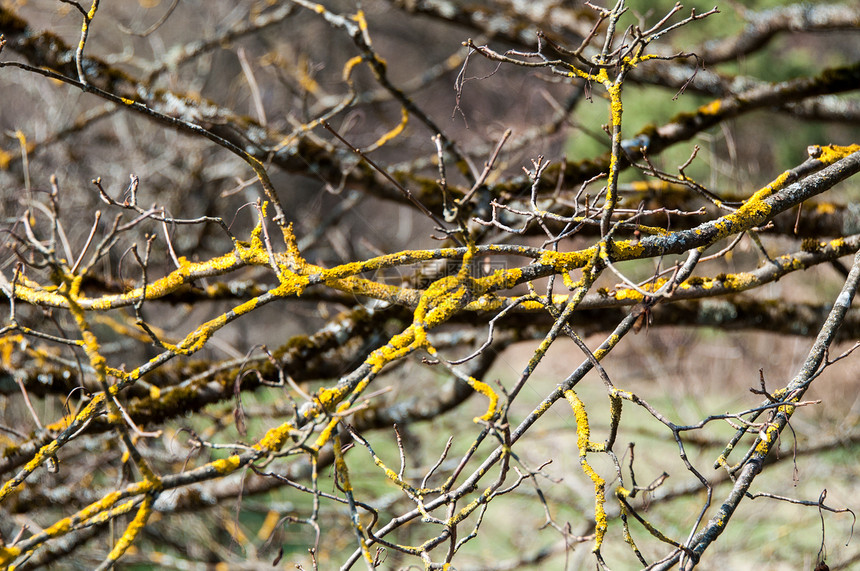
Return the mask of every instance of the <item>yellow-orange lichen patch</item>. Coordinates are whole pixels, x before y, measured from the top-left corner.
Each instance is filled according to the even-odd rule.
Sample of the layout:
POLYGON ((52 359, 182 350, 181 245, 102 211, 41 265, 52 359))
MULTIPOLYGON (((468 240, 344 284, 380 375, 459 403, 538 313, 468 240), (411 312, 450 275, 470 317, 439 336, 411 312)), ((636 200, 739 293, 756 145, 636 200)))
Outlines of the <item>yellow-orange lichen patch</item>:
MULTIPOLYGON (((614 126, 620 126, 623 111, 623 107, 621 97, 621 90, 622 84, 610 84, 607 88, 610 98, 610 110, 611 124, 614 126)), ((612 159, 617 158, 613 155, 612 159)))
POLYGON ((500 269, 489 275, 481 278, 476 278, 474 281, 477 288, 481 291, 508 289, 518 284, 522 278, 523 274, 522 269, 518 268, 513 268, 509 269, 500 269))
POLYGON ((4 565, 9 562, 13 559, 18 557, 22 552, 20 548, 13 546, 8 547, 4 546, 0 546, 0 565, 4 565))
POLYGON ((377 140, 371 147, 374 149, 384 146, 388 142, 392 140, 402 133, 408 123, 409 115, 405 107, 401 109, 401 114, 402 114, 400 123, 377 139, 377 140))
POLYGON ((767 220, 772 208, 770 204, 764 202, 765 195, 759 196, 763 191, 768 190, 769 186, 757 193, 736 211, 723 217, 716 221, 714 225, 718 233, 717 239, 722 239, 730 234, 747 230, 756 226, 767 220))
POLYGON ((594 551, 600 550, 608 525, 605 509, 605 480, 591 467, 586 458, 588 450, 599 451, 602 446, 593 444, 590 440, 590 432, 585 405, 571 388, 564 392, 565 397, 571 405, 576 422, 577 444, 582 471, 593 481, 595 496, 595 534, 594 551))
POLYGON ((831 145, 823 146, 816 148, 821 152, 816 159, 825 164, 831 164, 856 152, 860 151, 860 145, 856 144, 848 146, 843 146, 831 145))
POLYGON ((640 258, 645 252, 645 248, 639 241, 621 240, 612 240, 606 247, 607 250, 612 260, 620 261, 640 258))
POLYGON ((280 451, 284 444, 289 438, 293 428, 289 421, 278 426, 271 428, 266 434, 254 447, 255 449, 268 452, 276 452, 280 451))
POLYGON ((585 266, 594 256, 597 251, 597 246, 593 246, 587 249, 571 252, 564 252, 546 251, 542 252, 540 258, 536 261, 540 264, 550 266, 558 272, 565 272, 585 266))
POLYGON ((712 101, 707 104, 702 106, 697 109, 697 112, 702 115, 713 115, 717 114, 720 110, 722 106, 721 100, 717 99, 712 101))
POLYGON ((279 277, 280 285, 271 290, 271 294, 281 297, 299 296, 309 284, 310 281, 308 277, 294 273, 282 265, 279 268, 279 277))
POLYGON ((13 155, 1 149, 0 150, 0 170, 7 170, 11 162, 13 155))
POLYGON ((131 546, 131 545, 145 525, 153 511, 152 508, 153 500, 151 495, 147 495, 137 513, 113 548, 108 555, 108 560, 114 561, 123 555, 131 546))
POLYGON ((384 346, 377 349, 370 354, 365 362, 371 366, 373 372, 377 372, 382 369, 385 365, 400 357, 404 356, 416 348, 415 344, 416 336, 416 326, 413 324, 401 333, 396 335, 384 346))
POLYGON ((209 463, 209 466, 219 474, 224 475, 231 473, 241 466, 241 460, 240 456, 235 454, 226 458, 215 460, 209 463))
POLYGON ((332 410, 338 404, 339 404, 349 391, 349 388, 345 385, 329 388, 322 388, 316 395, 316 399, 325 410, 332 410))

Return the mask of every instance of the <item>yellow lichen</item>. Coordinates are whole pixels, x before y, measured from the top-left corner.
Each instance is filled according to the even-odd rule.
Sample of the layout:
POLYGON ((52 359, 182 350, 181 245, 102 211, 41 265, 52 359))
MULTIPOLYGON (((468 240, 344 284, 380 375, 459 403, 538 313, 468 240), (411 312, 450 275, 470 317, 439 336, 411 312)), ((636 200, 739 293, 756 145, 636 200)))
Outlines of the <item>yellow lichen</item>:
POLYGON ((13 546, 8 546, 10 547, 0 545, 0 565, 4 565, 9 562, 13 559, 17 558, 22 552, 20 548, 13 546))
POLYGON ((522 269, 518 268, 496 270, 493 274, 480 278, 476 278, 474 281, 476 289, 480 291, 503 289, 508 289, 519 283, 522 278, 522 269))
POLYGON ((621 301, 642 301, 643 295, 636 290, 628 288, 620 288, 615 291, 615 299, 621 301))
POLYGON ((468 384, 477 392, 487 397, 489 401, 487 412, 483 415, 474 419, 475 422, 482 421, 490 421, 495 415, 497 411, 497 407, 499 398, 495 391, 489 385, 470 376, 468 379, 468 384))
POLYGON ((592 481, 594 485, 595 501, 595 539, 593 551, 598 551, 602 544, 608 525, 605 509, 605 482, 594 470, 587 461, 586 457, 589 450, 600 451, 602 446, 590 441, 590 432, 585 405, 572 389, 567 389, 564 394, 572 408, 576 422, 577 444, 582 470, 592 481))
POLYGON ((344 67, 342 74, 344 81, 349 81, 353 70, 356 65, 360 64, 364 59, 360 56, 354 56, 347 61, 344 67))
POLYGON ((724 238, 730 234, 752 228, 765 221, 769 217, 772 207, 763 200, 772 193, 774 188, 779 188, 783 174, 780 178, 755 194, 736 211, 719 219, 714 225, 718 233, 718 239, 724 238))
POLYGON ((269 429, 265 436, 253 447, 256 449, 268 452, 276 452, 280 451, 284 444, 290 437, 293 427, 288 421, 279 426, 269 429))
POLYGON ((829 145, 816 148, 821 152, 816 158, 821 162, 829 165, 856 152, 860 151, 860 145, 856 144, 848 146, 829 145))
POLYGON ((704 115, 713 115, 717 114, 720 110, 722 105, 721 100, 717 99, 712 101, 707 104, 700 107, 697 110, 698 113, 704 115))
MULTIPOLYGON (((610 98, 610 111, 611 125, 620 127, 623 109, 621 93, 622 84, 610 84, 607 88, 610 98)), ((617 158, 613 155, 612 159, 617 158)))
POLYGON ((279 297, 289 297, 301 295, 304 290, 310 283, 308 277, 299 275, 293 272, 288 270, 281 265, 279 275, 280 285, 272 290, 271 293, 279 297))
POLYGON ((261 541, 267 541, 273 533, 281 519, 281 513, 274 509, 270 509, 267 513, 265 518, 256 535, 257 539, 261 541))
POLYGON ((208 465, 219 474, 224 475, 231 473, 240 467, 241 463, 241 458, 237 455, 234 454, 226 458, 212 461, 208 465))
POLYGON ((331 389, 323 388, 317 393, 316 398, 325 409, 330 409, 339 403, 348 392, 348 388, 345 386, 341 386, 331 389))
POLYGON ((353 15, 353 20, 358 24, 361 31, 366 32, 368 27, 365 15, 363 10, 358 10, 354 16, 353 15))
POLYGON ((587 249, 573 252, 566 252, 546 251, 542 252, 540 257, 536 262, 540 264, 550 266, 555 270, 559 272, 565 272, 582 267, 592 258, 597 251, 597 246, 593 246, 587 249))
POLYGON ((137 513, 115 545, 108 555, 108 560, 115 561, 127 551, 145 525, 147 521, 152 513, 152 505, 153 501, 151 496, 147 495, 137 513))
POLYGON ((340 437, 336 435, 334 437, 333 447, 335 458, 335 467, 337 476, 341 483, 342 488, 344 492, 348 493, 352 492, 352 488, 346 463, 344 457, 340 437))
POLYGON ((846 245, 845 238, 840 237, 830 241, 828 245, 831 249, 838 250, 844 248, 846 245))

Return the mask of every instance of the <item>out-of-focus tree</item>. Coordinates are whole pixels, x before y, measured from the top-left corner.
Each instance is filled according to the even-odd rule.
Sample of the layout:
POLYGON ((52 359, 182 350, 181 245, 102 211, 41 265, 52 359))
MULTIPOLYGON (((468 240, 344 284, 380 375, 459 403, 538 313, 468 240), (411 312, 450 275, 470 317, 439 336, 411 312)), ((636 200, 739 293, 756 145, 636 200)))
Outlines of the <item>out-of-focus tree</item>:
POLYGON ((860 215, 855 175, 860 169, 860 8, 850 3, 687 6, 665 2, 610 3, 416 0, 366 2, 76 1, 4 2, 0 8, 0 206, 3 214, 0 355, 0 566, 6 568, 319 568, 523 569, 532 566, 669 569, 761 567, 773 551, 792 568, 848 568, 860 555, 851 545, 851 493, 860 429, 859 406, 827 383, 850 369, 860 316, 850 308, 860 279, 860 215), (782 527, 804 536, 792 549, 782 527), (768 347, 792 337, 791 352, 768 347))

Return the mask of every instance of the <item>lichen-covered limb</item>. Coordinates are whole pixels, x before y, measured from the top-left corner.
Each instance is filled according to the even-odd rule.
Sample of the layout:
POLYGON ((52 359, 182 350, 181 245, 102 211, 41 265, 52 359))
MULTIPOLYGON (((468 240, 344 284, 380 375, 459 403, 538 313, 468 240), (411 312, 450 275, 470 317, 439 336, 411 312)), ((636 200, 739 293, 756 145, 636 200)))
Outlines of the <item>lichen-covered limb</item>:
POLYGON ((487 411, 481 416, 474 419, 476 421, 489 421, 498 413, 498 404, 499 398, 496 392, 492 389, 490 385, 474 378, 474 377, 469 376, 467 382, 475 391, 485 396, 488 400, 487 411))
MULTIPOLYGON (((106 511, 111 509, 121 501, 134 496, 151 492, 158 486, 155 482, 144 480, 127 486, 125 490, 112 492, 73 515, 62 519, 40 532, 35 534, 11 548, 7 548, 6 553, 0 553, 0 565, 6 565, 22 554, 25 554, 47 541, 64 535, 80 524, 82 524, 106 511)), ((128 509, 123 509, 121 513, 125 513, 128 509)))
POLYGON ((860 77, 860 64, 854 63, 847 66, 823 71, 815 78, 804 77, 774 84, 760 84, 738 93, 730 93, 723 97, 700 107, 693 113, 683 113, 674 117, 664 125, 656 128, 649 135, 649 153, 658 153, 672 145, 688 139, 708 128, 734 117, 760 109, 777 105, 783 105, 830 93, 839 93, 855 89, 860 77))
POLYGON ((333 442, 333 448, 335 456, 335 460, 336 478, 339 483, 339 487, 346 497, 348 501, 350 516, 350 520, 364 559, 368 569, 372 571, 375 566, 373 562, 373 558, 369 550, 364 528, 360 520, 354 497, 353 488, 349 476, 349 471, 345 460, 339 435, 335 431, 333 442))
MULTIPOLYGON (((163 278, 146 285, 145 299, 152 300, 161 298, 198 279, 221 275, 241 267, 246 264, 235 251, 204 262, 190 262, 180 257, 181 266, 163 278)), ((23 277, 14 289, 18 298, 34 305, 49 307, 67 307, 67 301, 64 296, 29 279, 23 277)), ((140 287, 120 295, 108 295, 95 298, 80 297, 75 300, 83 310, 106 310, 129 306, 144 298, 144 288, 140 287)))
POLYGON ((605 508, 605 482, 590 465, 587 460, 587 452, 605 452, 605 445, 590 441, 590 430, 585 405, 572 389, 567 389, 564 394, 572 408, 576 422, 577 444, 581 466, 584 473, 593 481, 595 496, 595 537, 593 551, 600 551, 608 526, 605 508))
MULTIPOLYGON (((159 478, 145 464, 138 464, 146 478, 128 486, 122 491, 112 492, 80 511, 59 521, 42 532, 34 535, 14 547, 0 552, 0 565, 8 563, 19 556, 32 550, 45 542, 65 534, 80 526, 116 517, 128 512, 133 506, 133 502, 119 503, 123 500, 143 494, 145 498, 143 505, 124 536, 129 540, 123 549, 127 549, 151 513, 151 502, 155 494, 161 491, 227 475, 258 459, 279 452, 293 434, 293 427, 287 422, 270 429, 253 447, 253 451, 240 456, 235 454, 223 459, 214 460, 198 468, 177 475, 159 478)), ((41 450, 17 477, 5 483, 0 493, 0 502, 33 470, 69 440, 69 431, 78 427, 72 426, 59 438, 41 450)), ((97 404, 104 400, 103 393, 96 397, 78 417, 91 417, 91 411, 99 410, 97 404)), ((117 551, 116 558, 122 554, 117 551)))
POLYGON ((135 540, 151 516, 153 511, 153 496, 150 494, 146 494, 142 503, 132 521, 130 522, 125 531, 116 543, 99 569, 109 569, 125 553, 135 540))
MULTIPOLYGON (((421 299, 422 292, 356 277, 362 273, 434 260, 462 257, 468 249, 448 248, 437 250, 410 250, 369 259, 363 262, 353 262, 326 269, 303 261, 297 249, 289 248, 285 253, 274 252, 275 263, 280 267, 278 277, 281 284, 272 291, 282 297, 300 295, 310 284, 324 284, 328 287, 355 295, 367 296, 385 301, 415 306, 421 299)), ((248 265, 270 266, 269 256, 260 237, 261 226, 257 226, 249 243, 237 242, 235 251, 201 262, 190 262, 183 257, 179 257, 180 267, 161 278, 122 294, 91 298, 81 295, 76 300, 82 309, 103 311, 131 306, 142 301, 163 299, 183 287, 204 278, 224 275, 248 265)), ((15 287, 16 297, 33 305, 64 308, 68 306, 66 297, 57 292, 54 286, 46 287, 22 275, 15 287)), ((521 282, 518 269, 509 269, 478 279, 473 289, 481 291, 503 289, 521 282)), ((480 251, 492 251, 507 252, 508 248, 496 248, 483 246, 480 251)), ((11 291, 11 284, 0 274, 5 290, 11 291)), ((288 234, 288 242, 294 238, 288 234)))
MULTIPOLYGON (((860 146, 819 147, 817 160, 828 166, 823 171, 787 186, 787 174, 755 193, 738 211, 688 230, 682 230, 666 235, 647 236, 637 243, 614 239, 607 254, 615 261, 685 252, 688 248, 711 244, 730 235, 745 231, 762 224, 777 214, 829 188, 860 170, 860 146)), ((300 274, 282 273, 280 295, 295 295, 313 283, 325 283, 331 287, 364 295, 368 294, 388 299, 397 294, 392 287, 365 281, 354 281, 357 274, 393 265, 447 257, 455 252, 405 252, 374 259, 364 263, 347 264, 329 269, 319 268, 296 259, 298 251, 277 256, 285 264, 298 270, 300 274)), ((167 276, 148 285, 146 291, 146 299, 157 299, 198 278, 227 273, 245 264, 268 265, 269 259, 255 230, 254 240, 247 246, 238 243, 236 251, 206 262, 194 263, 182 261, 182 266, 167 276)), ((580 251, 564 253, 544 251, 537 264, 521 269, 501 270, 490 276, 471 280, 474 290, 469 301, 479 300, 484 292, 503 289, 557 272, 567 272, 584 266, 596 251, 597 245, 580 251)), ((16 289, 17 297, 36 305, 65 307, 65 299, 60 295, 23 278, 16 289)), ((82 297, 77 302, 85 309, 108 309, 137 303, 145 293, 139 288, 126 294, 90 299, 82 297)))
MULTIPOLYGON (((570 390, 583 379, 586 374, 614 348, 619 344, 621 340, 633 327, 639 317, 639 313, 635 311, 630 311, 596 350, 591 353, 573 372, 541 401, 533 410, 514 430, 512 434, 512 440, 516 441, 536 422, 544 415, 555 402, 565 396, 565 391, 570 390)), ((694 270, 701 255, 701 249, 690 252, 686 261, 675 274, 673 283, 663 285, 667 290, 675 284, 682 282, 688 278, 694 270)), ((649 307, 657 302, 658 298, 654 297, 644 305, 649 307)), ((610 406, 618 406, 617 402, 610 406)))
MULTIPOLYGON (((163 359, 150 362, 129 372, 108 367, 108 374, 122 380, 109 390, 113 392, 141 377, 156 383, 149 387, 148 396, 137 395, 125 406, 129 416, 140 426, 150 426, 165 419, 197 411, 209 404, 229 399, 233 393, 236 367, 249 364, 248 360, 222 362, 190 379, 186 378, 185 363, 175 362, 171 365, 163 359)), ((335 376, 350 362, 363 355, 362 351, 370 348, 371 339, 357 346, 349 345, 338 360, 331 352, 343 348, 342 338, 361 338, 371 334, 382 322, 405 319, 405 311, 369 312, 355 309, 337 316, 312 337, 297 336, 273 352, 284 368, 300 381, 335 376)), ((0 473, 6 473, 34 458, 40 448, 53 442, 55 434, 61 444, 86 425, 89 436, 111 429, 107 423, 98 422, 98 417, 104 406, 104 393, 99 391, 81 412, 46 425, 45 430, 39 437, 6 448, 6 455, 0 462, 0 473)), ((50 372, 37 354, 40 365, 37 373, 34 368, 38 363, 22 365, 17 359, 5 365, 19 371, 33 372, 33 377, 25 377, 28 392, 42 396, 36 391, 45 389, 45 377, 50 372)), ((68 375, 69 365, 65 364, 54 373, 58 381, 74 387, 82 381, 77 374, 68 375)), ((278 376, 267 360, 258 366, 265 377, 272 378, 278 376)), ((253 390, 260 385, 248 380, 242 386, 242 390, 253 390)), ((65 384, 53 392, 64 395, 71 389, 65 384)), ((49 457, 54 443, 40 457, 39 463, 49 457)), ((21 340, 6 338, 7 348, 21 340)), ((91 390, 95 391, 101 388, 93 383, 91 390)), ((88 373, 92 368, 85 367, 83 372, 88 373)))
MULTIPOLYGON (((46 542, 64 535, 82 526, 95 524, 115 518, 127 513, 133 508, 135 502, 130 500, 120 504, 120 501, 144 495, 144 504, 139 510, 137 516, 124 535, 129 541, 122 549, 126 550, 151 513, 151 502, 156 492, 215 478, 220 478, 239 469, 255 459, 276 451, 284 444, 284 435, 289 433, 289 426, 281 426, 273 429, 254 447, 261 451, 241 456, 236 455, 210 462, 203 466, 176 476, 170 476, 164 479, 146 479, 128 486, 122 491, 113 492, 73 515, 62 519, 40 533, 35 534, 13 547, 0 550, 0 565, 4 565, 29 552, 46 542)), ((111 552, 115 557, 119 557, 121 552, 111 552)))
POLYGON ((631 515, 641 524, 645 527, 652 536, 667 544, 677 547, 681 547, 680 543, 668 537, 655 527, 646 519, 641 516, 629 503, 627 498, 631 496, 630 491, 619 485, 615 490, 615 495, 619 502, 622 511, 626 514, 631 515))
MULTIPOLYGON (((61 295, 65 300, 81 335, 83 349, 95 377, 95 382, 102 390, 102 398, 93 400, 75 419, 75 424, 82 425, 91 420, 100 409, 102 404, 106 406, 110 423, 119 426, 123 421, 113 399, 118 391, 115 385, 111 387, 108 382, 108 368, 97 338, 90 329, 84 310, 78 303, 83 275, 62 275, 63 283, 58 289, 61 295)), ((37 468, 54 457, 57 451, 71 438, 77 433, 70 432, 71 427, 64 430, 57 438, 41 448, 17 476, 6 482, 0 490, 0 501, 20 485, 37 468)))
MULTIPOLYGON (((761 472, 764 461, 789 421, 796 407, 789 404, 779 406, 774 416, 758 439, 754 450, 747 461, 739 470, 733 488, 716 513, 702 530, 693 537, 689 545, 694 553, 701 554, 722 532, 756 477, 761 472)), ((827 350, 830 346, 843 319, 853 300, 860 282, 860 253, 855 255, 853 266, 833 307, 798 373, 785 387, 774 393, 774 397, 792 403, 799 402, 812 382, 818 375, 827 350)))
MULTIPOLYGON (((473 242, 464 255, 461 267, 456 275, 442 277, 429 286, 422 295, 414 312, 413 322, 407 329, 391 338, 389 342, 371 353, 359 370, 361 375, 354 375, 352 382, 341 384, 332 389, 322 389, 316 397, 321 408, 334 414, 315 442, 314 448, 318 450, 328 442, 342 414, 349 410, 375 377, 386 365, 402 358, 419 349, 424 349, 433 357, 438 353, 426 337, 428 331, 446 322, 465 308, 475 295, 482 295, 490 282, 479 282, 471 277, 470 265, 475 253, 475 247, 473 242)), ((496 412, 498 397, 492 389, 484 383, 471 378, 465 381, 477 391, 487 396, 490 402, 487 413, 477 420, 489 420, 496 412)), ((316 417, 321 411, 313 407, 304 412, 304 418, 316 417)))
MULTIPOLYGON (((785 276, 823 263, 835 261, 860 249, 860 233, 828 241, 804 240, 801 250, 773 258, 771 262, 750 271, 717 274, 713 276, 702 275, 686 280, 675 287, 672 297, 672 305, 665 306, 662 311, 683 311, 673 302, 701 299, 708 305, 708 298, 717 298, 732 293, 741 293, 778 280, 785 276)), ((629 306, 642 301, 643 295, 636 290, 627 288, 622 285, 612 290, 602 289, 584 296, 577 306, 577 310, 592 310, 613 307, 629 306)), ((466 309, 503 310, 516 302, 520 310, 533 312, 545 309, 545 304, 538 300, 519 302, 517 297, 494 296, 481 298, 484 304, 471 303, 466 309)), ((746 319, 767 308, 756 309, 756 301, 734 298, 713 303, 743 306, 743 310, 732 311, 730 315, 752 325, 753 321, 746 319)), ((639 287, 646 291, 655 291, 666 285, 666 278, 659 278, 639 287)), ((563 305, 569 302, 572 294, 555 294, 551 300, 554 305, 563 305)), ((600 313, 612 327, 618 322, 607 313, 600 313)), ((784 328, 788 333, 793 330, 802 331, 802 326, 794 328, 786 322, 784 328)), ((774 320, 778 323, 785 321, 774 313, 768 321, 774 320)), ((808 320, 796 315, 798 325, 805 324, 808 320)), ((703 310, 702 317, 710 312, 703 310)), ((786 311, 797 312, 786 307, 786 311)))
MULTIPOLYGON (((696 248, 707 247, 727 237, 750 230, 766 223, 776 215, 802 202, 827 190, 860 171, 860 146, 855 145, 847 147, 831 147, 821 155, 828 165, 821 171, 789 185, 785 177, 781 177, 758 191, 739 208, 735 212, 701 224, 691 229, 680 230, 665 236, 647 236, 638 241, 624 240, 614 240, 608 245, 607 254, 614 262, 671 254, 682 254, 696 248)), ((521 278, 525 281, 546 275, 550 267, 557 272, 569 271, 583 266, 599 247, 595 245, 588 249, 575 252, 545 252, 536 264, 523 269, 521 278)))
MULTIPOLYGON (((57 437, 39 448, 33 457, 15 477, 5 482, 0 491, 0 503, 35 470, 53 457, 56 453, 69 439, 80 431, 82 427, 92 420, 96 415, 100 414, 104 405, 105 395, 101 393, 96 395, 75 417, 62 431, 57 437)), ((67 418, 55 424, 57 429, 67 423, 67 418)), ((55 428, 49 426, 48 429, 55 428)))
MULTIPOLYGON (((135 503, 131 501, 120 504, 123 500, 131 499, 143 495, 144 502, 135 519, 141 526, 151 513, 151 506, 146 508, 146 500, 153 501, 156 493, 208 480, 219 479, 236 471, 259 459, 263 459, 281 450, 293 434, 293 427, 287 422, 270 429, 248 452, 214 460, 193 469, 159 478, 148 478, 129 485, 124 489, 107 494, 100 500, 91 504, 78 512, 59 521, 39 534, 35 534, 6 552, 0 551, 0 565, 3 565, 49 540, 63 535, 80 526, 117 517, 128 512, 135 503)), ((135 526, 134 533, 140 532, 135 526)))

